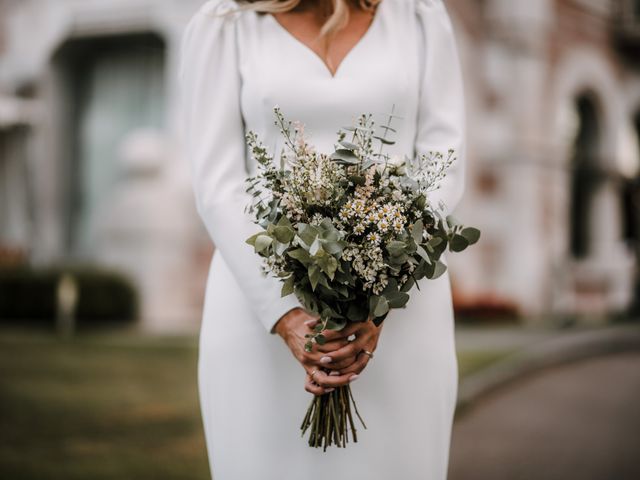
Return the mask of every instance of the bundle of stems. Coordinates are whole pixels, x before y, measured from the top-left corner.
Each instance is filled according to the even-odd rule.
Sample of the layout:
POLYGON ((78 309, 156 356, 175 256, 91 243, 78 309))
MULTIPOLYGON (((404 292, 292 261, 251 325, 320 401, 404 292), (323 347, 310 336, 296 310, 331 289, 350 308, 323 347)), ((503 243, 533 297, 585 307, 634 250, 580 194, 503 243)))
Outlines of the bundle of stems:
POLYGON ((309 446, 318 448, 322 447, 325 452, 327 447, 334 444, 339 447, 345 447, 349 440, 349 430, 351 430, 353 441, 357 443, 357 434, 351 404, 353 404, 353 410, 366 430, 367 427, 359 413, 349 385, 338 387, 331 392, 315 396, 308 409, 301 425, 302 437, 310 427, 309 446))

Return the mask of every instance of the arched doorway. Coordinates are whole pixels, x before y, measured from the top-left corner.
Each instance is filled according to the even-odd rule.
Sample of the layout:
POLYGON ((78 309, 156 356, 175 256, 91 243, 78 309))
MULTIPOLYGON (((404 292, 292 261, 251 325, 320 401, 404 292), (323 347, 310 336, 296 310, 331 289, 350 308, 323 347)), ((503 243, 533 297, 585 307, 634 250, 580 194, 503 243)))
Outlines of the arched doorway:
POLYGON ((624 179, 622 190, 623 228, 622 237, 635 256, 635 273, 632 297, 632 301, 629 307, 629 313, 634 316, 640 314, 640 109, 633 119, 630 145, 628 145, 629 152, 627 152, 630 158, 627 175, 624 179))
POLYGON ((64 165, 66 190, 65 210, 66 214, 66 251, 70 256, 85 258, 94 256, 92 233, 100 219, 100 211, 108 202, 120 175, 119 151, 125 138, 133 131, 146 128, 160 130, 164 128, 165 112, 165 42, 158 36, 151 33, 134 34, 81 38, 68 41, 56 53, 54 61, 61 73, 61 88, 68 104, 63 118, 65 142, 64 165))
POLYGON ((574 105, 574 135, 570 163, 570 210, 569 247, 572 257, 578 259, 584 259, 592 253, 593 204, 594 194, 604 175, 599 165, 601 134, 595 99, 591 93, 587 92, 577 96, 574 105))

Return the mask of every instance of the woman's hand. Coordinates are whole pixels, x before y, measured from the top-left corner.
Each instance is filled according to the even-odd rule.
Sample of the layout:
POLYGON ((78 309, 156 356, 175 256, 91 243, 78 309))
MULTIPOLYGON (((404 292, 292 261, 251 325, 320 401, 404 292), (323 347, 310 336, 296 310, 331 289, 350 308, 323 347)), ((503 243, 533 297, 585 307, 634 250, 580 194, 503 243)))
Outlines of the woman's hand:
MULTIPOLYGON (((322 350, 326 353, 319 359, 324 367, 330 370, 329 377, 340 378, 348 377, 348 381, 339 383, 344 385, 356 379, 365 368, 372 357, 365 353, 365 350, 373 354, 377 346, 383 323, 377 327, 370 318, 365 322, 356 322, 348 324, 345 328, 338 332, 326 330, 322 333, 328 341, 324 346, 342 343, 340 347, 332 351, 322 350), (351 341, 347 341, 352 335, 356 337, 351 341)), ((307 383, 312 382, 311 376, 307 374, 307 383)), ((317 379, 319 375, 315 373, 314 380, 322 385, 317 379)), ((315 323, 310 322, 312 328, 315 323)))
POLYGON ((356 362, 356 353, 349 357, 350 350, 346 351, 341 349, 349 347, 350 342, 346 339, 352 333, 349 329, 351 325, 339 332, 327 330, 323 333, 327 341, 323 346, 313 342, 311 352, 305 351, 304 346, 308 340, 304 335, 313 333, 313 327, 319 319, 310 315, 304 310, 300 308, 296 308, 284 315, 276 324, 274 328, 275 332, 282 337, 294 356, 301 364, 307 373, 307 381, 304 388, 309 392, 318 396, 331 391, 336 387, 347 384, 354 375, 354 370, 350 370, 343 373, 337 374, 334 368, 333 376, 321 369, 327 366, 327 361, 331 361, 329 354, 334 355, 338 354, 342 364, 346 366, 356 362), (351 357, 351 363, 347 361, 351 357), (320 360, 325 357, 324 361, 320 360))

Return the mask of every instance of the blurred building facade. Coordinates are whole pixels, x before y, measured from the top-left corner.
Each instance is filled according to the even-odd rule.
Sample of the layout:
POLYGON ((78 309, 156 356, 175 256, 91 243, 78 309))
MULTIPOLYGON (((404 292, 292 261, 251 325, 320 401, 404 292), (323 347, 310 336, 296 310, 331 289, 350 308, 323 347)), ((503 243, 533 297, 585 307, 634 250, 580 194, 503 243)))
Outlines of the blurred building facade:
MULTIPOLYGON (((449 260, 457 305, 481 308, 511 308, 525 315, 599 313, 623 310, 631 301, 636 260, 626 238, 631 214, 623 207, 622 184, 638 176, 640 116, 640 1, 630 0, 447 0, 463 62, 468 110, 468 174, 466 194, 457 212, 461 219, 482 229, 480 244, 449 260)), ((137 282, 143 297, 142 326, 150 331, 197 327, 210 252, 209 241, 194 211, 186 164, 177 143, 176 70, 181 30, 201 0, 0 0, 0 247, 23 250, 33 264, 87 261, 122 269, 137 282)))
POLYGON ((459 301, 472 303, 514 303, 521 312, 534 316, 552 313, 597 317, 605 313, 624 310, 632 300, 636 262, 631 244, 639 239, 630 238, 628 225, 637 221, 638 213, 624 208, 623 193, 625 185, 638 177, 639 162, 640 60, 640 3, 636 0, 449 0, 463 57, 469 112, 469 183, 459 217, 481 224, 484 236, 477 248, 452 260, 459 301))
POLYGON ((176 70, 182 28, 201 2, 197 0, 64 0, 52 2, 39 0, 2 1, 0 20, 0 228, 0 244, 7 250, 23 250, 32 264, 43 265, 65 263, 99 264, 128 273, 141 293, 142 328, 149 330, 175 330, 194 328, 198 322, 204 284, 211 248, 194 211, 185 165, 180 160, 177 132, 176 70))

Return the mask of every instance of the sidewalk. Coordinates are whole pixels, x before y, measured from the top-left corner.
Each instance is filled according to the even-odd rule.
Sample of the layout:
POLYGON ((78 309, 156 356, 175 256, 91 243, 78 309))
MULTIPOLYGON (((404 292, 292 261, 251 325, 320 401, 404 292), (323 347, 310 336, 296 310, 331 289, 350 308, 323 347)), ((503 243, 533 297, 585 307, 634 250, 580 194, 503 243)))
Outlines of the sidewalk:
POLYGON ((637 439, 640 428, 640 412, 637 405, 640 395, 640 350, 603 355, 547 368, 525 376, 480 399, 456 419, 453 430, 448 480, 540 480, 630 480, 640 478, 640 444, 637 439))
POLYGON ((476 372, 461 377, 458 396, 458 409, 465 407, 481 396, 497 388, 523 376, 541 369, 615 352, 640 351, 640 322, 599 327, 577 327, 556 330, 539 328, 539 329, 520 327, 456 327, 456 343, 460 357, 478 352, 505 352, 501 358, 476 372))

